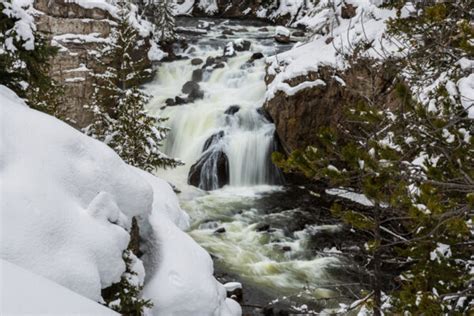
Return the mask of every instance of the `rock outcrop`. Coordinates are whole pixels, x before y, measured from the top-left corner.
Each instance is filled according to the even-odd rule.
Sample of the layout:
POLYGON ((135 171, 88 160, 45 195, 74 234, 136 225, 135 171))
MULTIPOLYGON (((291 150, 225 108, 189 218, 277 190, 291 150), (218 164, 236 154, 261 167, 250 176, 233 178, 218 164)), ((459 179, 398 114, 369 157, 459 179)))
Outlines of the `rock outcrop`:
MULTIPOLYGON (((64 88, 64 92, 61 113, 71 125, 77 128, 82 128, 91 123, 92 114, 88 107, 90 103, 93 90, 93 73, 102 71, 99 60, 101 49, 106 45, 114 24, 114 18, 107 10, 100 8, 85 8, 76 3, 65 0, 35 0, 34 7, 42 13, 36 16, 37 29, 51 39, 51 44, 59 48, 59 52, 51 61, 51 75, 53 79, 58 81, 64 88)), ((142 58, 149 49, 143 49, 136 58, 142 58)))
MULTIPOLYGON (((311 72, 304 76, 296 77, 286 81, 291 87, 296 86, 305 81, 313 81, 321 78, 327 85, 307 88, 299 91, 290 97, 282 91, 278 91, 275 96, 264 104, 264 108, 275 124, 277 133, 285 152, 289 153, 296 149, 302 149, 311 144, 315 143, 318 130, 323 127, 339 127, 343 104, 355 104, 370 93, 376 93, 380 99, 381 104, 392 108, 398 106, 398 100, 393 91, 387 88, 393 85, 394 75, 389 70, 387 65, 381 67, 376 74, 368 72, 368 68, 361 64, 352 66, 347 72, 337 74, 333 68, 320 68, 318 72, 311 72), (377 91, 371 91, 366 79, 372 76, 376 83, 377 91)), ((266 79, 268 85, 274 78, 268 75, 266 79)))

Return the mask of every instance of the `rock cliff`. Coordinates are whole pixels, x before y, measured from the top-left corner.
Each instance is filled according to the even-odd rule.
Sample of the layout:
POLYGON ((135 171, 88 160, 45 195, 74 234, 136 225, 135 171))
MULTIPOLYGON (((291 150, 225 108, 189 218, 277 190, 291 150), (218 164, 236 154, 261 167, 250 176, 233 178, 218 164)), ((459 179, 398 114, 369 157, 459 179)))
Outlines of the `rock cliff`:
MULTIPOLYGON (((38 31, 43 32, 51 41, 52 45, 59 48, 59 53, 51 60, 51 77, 63 85, 64 89, 62 113, 70 124, 77 128, 82 128, 90 124, 92 115, 88 107, 90 103, 93 90, 93 73, 101 71, 100 60, 101 56, 100 52, 109 41, 110 34, 115 23, 109 7, 97 7, 85 8, 76 3, 65 0, 35 0, 34 7, 41 13, 36 16, 36 23, 38 31)), ((139 52, 138 58, 146 57, 148 49, 144 49, 139 52)))
MULTIPOLYGON (((375 73, 365 64, 360 63, 343 72, 337 71, 329 67, 322 67, 316 72, 311 72, 304 76, 292 78, 286 81, 292 88, 306 81, 322 80, 327 84, 303 89, 290 96, 283 91, 278 91, 275 96, 264 104, 264 109, 268 112, 275 124, 277 132, 286 154, 296 149, 302 149, 316 141, 317 132, 320 128, 329 126, 341 128, 340 123, 341 112, 344 104, 355 104, 371 93, 376 94, 380 102, 391 108, 399 106, 399 102, 392 88, 395 74, 391 73, 389 63, 382 64, 375 73), (372 92, 370 83, 373 79, 376 84, 377 90, 372 92)), ((268 85, 273 80, 272 76, 267 76, 266 81, 268 85)))

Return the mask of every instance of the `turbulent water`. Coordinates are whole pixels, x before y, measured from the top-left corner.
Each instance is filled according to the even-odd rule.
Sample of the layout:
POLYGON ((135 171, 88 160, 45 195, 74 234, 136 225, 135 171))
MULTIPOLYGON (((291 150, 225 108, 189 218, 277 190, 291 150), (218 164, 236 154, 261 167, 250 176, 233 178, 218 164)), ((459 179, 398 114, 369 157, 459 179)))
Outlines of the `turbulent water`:
MULTIPOLYGON (((159 171, 159 175, 170 181, 183 191, 180 195, 182 206, 191 216, 193 222, 190 232, 191 236, 214 256, 219 267, 258 292, 264 299, 251 298, 246 302, 262 304, 287 300, 289 305, 322 305, 319 300, 333 296, 332 285, 336 278, 327 270, 339 262, 334 256, 316 254, 311 249, 311 243, 318 234, 336 234, 340 228, 337 224, 325 225, 319 223, 297 206, 292 207, 286 200, 281 174, 271 163, 271 152, 275 150, 275 127, 260 110, 265 98, 265 68, 264 59, 248 62, 253 53, 260 52, 269 57, 290 47, 274 43, 273 39, 274 27, 266 26, 266 30, 260 25, 222 20, 211 20, 207 32, 186 35, 189 47, 181 52, 185 59, 161 64, 157 70, 157 78, 145 87, 153 97, 149 110, 153 114, 169 118, 168 125, 171 130, 163 150, 170 156, 181 159, 186 165, 173 170, 159 171), (203 72, 203 78, 199 85, 204 94, 203 98, 183 105, 165 106, 167 99, 183 96, 181 90, 184 84, 192 79, 193 71, 203 68, 203 64, 193 66, 190 59, 198 57, 205 62, 208 57, 223 56, 226 43, 237 39, 245 39, 251 42, 250 51, 237 52, 236 56, 227 59, 223 68, 203 72), (187 181, 190 168, 207 153, 210 157, 200 173, 202 186, 209 186, 214 190, 207 192, 188 185, 187 181), (217 189, 218 153, 224 153, 228 160, 228 185, 221 189, 217 189), (220 38, 224 29, 231 30, 235 34, 220 38), (280 201, 273 197, 278 194, 284 198, 280 201), (238 106, 238 112, 232 111, 232 106, 238 106), (306 217, 304 221, 298 221, 298 217, 306 217)), ((205 26, 210 22, 189 19, 179 22, 189 29, 196 29, 197 25, 205 26)))

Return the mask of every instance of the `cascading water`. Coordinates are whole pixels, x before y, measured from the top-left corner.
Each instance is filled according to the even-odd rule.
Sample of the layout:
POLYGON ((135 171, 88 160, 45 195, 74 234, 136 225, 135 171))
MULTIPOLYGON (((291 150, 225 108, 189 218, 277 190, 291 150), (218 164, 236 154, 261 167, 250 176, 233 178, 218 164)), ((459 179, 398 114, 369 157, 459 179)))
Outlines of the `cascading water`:
MULTIPOLYGON (((217 268, 233 273, 246 284, 256 285, 270 299, 287 296, 297 301, 302 298, 326 298, 334 293, 326 286, 335 280, 326 270, 339 262, 332 256, 314 254, 311 250, 311 241, 319 234, 337 234, 340 229, 339 225, 318 225, 313 215, 289 203, 282 187, 274 186, 283 183, 281 173, 271 162, 271 153, 277 149, 274 124, 267 119, 262 110, 266 88, 264 80, 265 66, 263 59, 251 60, 252 53, 260 52, 268 56, 289 47, 275 44, 272 35, 274 28, 248 25, 222 20, 214 20, 215 24, 204 34, 188 36, 189 48, 182 53, 187 59, 162 64, 158 69, 156 79, 145 88, 153 97, 149 110, 153 114, 169 118, 170 133, 163 150, 169 155, 181 159, 185 165, 172 170, 159 170, 158 174, 179 187, 182 207, 190 213, 193 223, 189 234, 215 256, 217 268), (234 56, 222 59, 228 42, 241 43, 243 37, 251 42, 250 51, 239 52, 234 56), (181 91, 184 85, 194 86, 195 94, 203 96, 191 99, 181 91), (231 30, 236 34, 223 39, 221 33, 224 29, 231 30), (184 104, 169 106, 179 100, 185 100, 184 104), (196 84, 187 83, 193 78, 199 78, 196 84), (283 194, 283 198, 275 199, 272 194, 283 194), (210 192, 198 190, 197 186, 210 192)), ((197 25, 197 20, 187 19, 187 29, 197 25)))

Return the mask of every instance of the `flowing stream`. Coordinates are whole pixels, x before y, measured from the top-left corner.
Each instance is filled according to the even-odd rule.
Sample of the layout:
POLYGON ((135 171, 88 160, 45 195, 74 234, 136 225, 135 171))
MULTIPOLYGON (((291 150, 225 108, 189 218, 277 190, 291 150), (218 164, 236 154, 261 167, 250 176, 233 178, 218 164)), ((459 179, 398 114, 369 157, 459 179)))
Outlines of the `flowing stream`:
POLYGON ((321 238, 330 239, 342 229, 337 223, 323 223, 317 219, 318 206, 293 203, 292 199, 302 198, 309 191, 299 188, 289 194, 280 171, 271 164, 271 153, 276 150, 275 127, 262 111, 266 89, 264 58, 251 60, 253 54, 258 53, 268 56, 289 49, 288 45, 277 44, 273 39, 274 27, 243 21, 183 19, 179 23, 189 45, 179 53, 187 59, 163 63, 158 68, 156 78, 146 86, 147 92, 153 96, 149 109, 152 114, 170 118, 167 123, 171 130, 163 150, 168 155, 181 159, 186 165, 172 170, 159 170, 158 174, 178 187, 183 192, 179 195, 182 206, 192 217, 192 225, 189 232, 194 239, 211 253, 215 260, 217 272, 226 281, 238 280, 244 283, 244 303, 249 314, 260 315, 263 311, 257 307, 285 305, 281 308, 288 311, 305 311, 305 306, 320 310, 324 307, 334 307, 336 302, 327 299, 341 294, 334 292, 333 284, 345 279, 338 274, 339 258, 331 255, 330 241, 324 251, 315 252, 313 245, 321 238), (193 100, 183 93, 181 88, 194 77, 199 85, 198 97, 193 100), (196 186, 188 185, 188 177, 195 164, 201 165, 195 172, 196 186), (233 49, 243 47, 234 53, 228 42, 236 42, 233 49), (176 102, 185 104, 166 106, 176 102), (226 54, 233 57, 220 58, 226 54))

